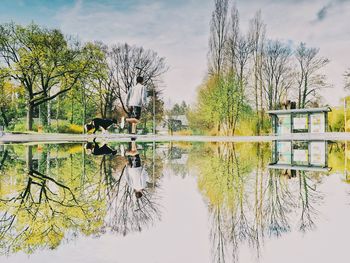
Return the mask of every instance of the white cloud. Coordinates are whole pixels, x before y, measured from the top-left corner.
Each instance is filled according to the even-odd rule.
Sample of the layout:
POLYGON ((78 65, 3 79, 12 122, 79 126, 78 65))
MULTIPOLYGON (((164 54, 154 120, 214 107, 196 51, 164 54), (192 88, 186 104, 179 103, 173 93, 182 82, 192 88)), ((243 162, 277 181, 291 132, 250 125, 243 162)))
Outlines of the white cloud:
POLYGON ((211 12, 211 2, 204 3, 198 1, 190 1, 178 6, 170 6, 165 3, 159 2, 149 2, 137 5, 127 10, 108 9, 108 6, 89 6, 88 9, 82 1, 78 1, 73 8, 69 9, 65 8, 59 11, 56 16, 61 29, 69 34, 79 35, 84 40, 99 40, 111 44, 121 42, 127 42, 131 44, 140 45, 155 50, 161 56, 165 56, 171 69, 166 73, 164 78, 165 88, 165 97, 171 98, 173 102, 184 100, 192 102, 195 100, 195 89, 200 83, 206 72, 206 61, 207 43, 209 27, 209 22, 208 18, 211 12))
MULTIPOLYGON (((213 5, 213 1, 192 0, 180 2, 176 5, 170 1, 141 1, 125 9, 89 2, 77 1, 73 8, 64 8, 59 10, 55 18, 63 31, 69 34, 77 35, 84 40, 100 40, 110 44, 122 42, 139 45, 156 50, 158 54, 167 58, 170 69, 164 78, 165 88, 165 97, 169 97, 174 101, 180 101, 184 99, 191 102, 195 100, 196 87, 200 84, 205 74, 207 66, 207 48, 210 18, 213 5)), ((280 39, 297 43, 301 41, 305 42, 310 46, 319 47, 322 55, 328 57, 331 61, 326 70, 330 81, 335 87, 331 97, 326 95, 328 102, 336 105, 343 94, 343 72, 350 66, 349 43, 349 37, 350 29, 348 19, 350 12, 350 5, 348 1, 335 0, 341 4, 333 4, 322 21, 317 21, 317 12, 329 2, 316 0, 308 1, 294 1, 288 0, 282 1, 270 0, 250 1, 238 1, 237 5, 240 12, 242 29, 247 30, 249 20, 258 9, 262 9, 262 14, 267 26, 267 37, 280 39)))
MULTIPOLYGON (((321 21, 316 21, 318 11, 328 2, 318 0, 308 1, 278 1, 264 0, 259 2, 264 20, 267 25, 267 38, 279 39, 287 41, 292 40, 296 45, 300 42, 305 42, 309 46, 320 48, 320 54, 330 59, 331 63, 324 69, 329 81, 334 87, 323 92, 326 101, 332 105, 338 105, 340 98, 344 96, 343 86, 344 82, 343 75, 346 69, 350 67, 350 55, 349 51, 350 37, 349 17, 350 11, 350 2, 342 0, 337 0, 338 4, 333 4, 331 10, 329 10, 326 17, 321 21)), ((241 10, 242 16, 242 20, 247 20, 254 15, 255 8, 259 8, 256 1, 249 1, 238 6, 241 10)))

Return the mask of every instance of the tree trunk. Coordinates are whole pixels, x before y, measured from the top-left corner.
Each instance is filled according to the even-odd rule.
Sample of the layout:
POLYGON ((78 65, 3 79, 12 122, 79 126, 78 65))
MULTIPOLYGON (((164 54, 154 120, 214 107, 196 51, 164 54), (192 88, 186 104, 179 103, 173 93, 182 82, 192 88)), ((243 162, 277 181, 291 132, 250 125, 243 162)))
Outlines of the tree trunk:
POLYGON ((73 124, 74 116, 74 100, 72 95, 71 102, 71 115, 70 124, 73 124))
POLYGON ((47 112, 48 102, 46 102, 39 105, 39 117, 40 123, 43 127, 43 128, 47 126, 48 122, 47 124, 48 117, 47 116, 47 112))
POLYGON ((47 101, 47 126, 50 127, 51 123, 51 102, 49 101, 47 101))
MULTIPOLYGON (((263 85, 262 68, 262 62, 260 61, 259 75, 259 79, 260 85, 259 84, 260 92, 260 115, 261 113, 260 122, 260 129, 263 129, 264 125, 264 109, 263 92, 263 85)), ((262 53, 260 56, 260 60, 262 60, 262 53)))
POLYGON ((260 123, 259 106, 259 99, 258 82, 258 54, 258 50, 255 50, 254 68, 254 80, 255 98, 255 104, 257 120, 257 135, 260 135, 260 123))
POLYGON ((27 120, 26 127, 28 131, 32 131, 33 129, 33 118, 34 108, 32 104, 30 102, 28 105, 27 116, 27 120))
POLYGON ((7 128, 9 124, 9 122, 6 116, 6 114, 4 109, 2 106, 1 111, 1 115, 3 119, 5 127, 7 128))
POLYGON ((56 132, 58 132, 59 122, 60 105, 60 97, 58 97, 58 100, 56 112, 56 132))
POLYGON ((83 132, 81 133, 85 133, 84 125, 86 124, 86 112, 87 108, 86 101, 85 86, 85 85, 82 86, 83 96, 83 124, 82 122, 83 132))

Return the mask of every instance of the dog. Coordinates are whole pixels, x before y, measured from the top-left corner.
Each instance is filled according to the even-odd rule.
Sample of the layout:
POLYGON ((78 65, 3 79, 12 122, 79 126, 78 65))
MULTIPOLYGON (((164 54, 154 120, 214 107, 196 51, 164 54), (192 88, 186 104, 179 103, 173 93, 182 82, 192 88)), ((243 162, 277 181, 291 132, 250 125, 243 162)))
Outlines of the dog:
POLYGON ((281 108, 286 110, 291 109, 296 109, 296 102, 294 101, 286 100, 285 102, 281 103, 281 108))
POLYGON ((118 121, 113 119, 105 119, 99 118, 95 118, 89 123, 84 125, 86 132, 88 132, 94 129, 93 134, 95 134, 101 127, 102 131, 103 132, 104 132, 108 129, 113 126, 116 126, 122 129, 124 128, 124 118, 122 118, 122 120, 120 124, 118 124, 118 121))

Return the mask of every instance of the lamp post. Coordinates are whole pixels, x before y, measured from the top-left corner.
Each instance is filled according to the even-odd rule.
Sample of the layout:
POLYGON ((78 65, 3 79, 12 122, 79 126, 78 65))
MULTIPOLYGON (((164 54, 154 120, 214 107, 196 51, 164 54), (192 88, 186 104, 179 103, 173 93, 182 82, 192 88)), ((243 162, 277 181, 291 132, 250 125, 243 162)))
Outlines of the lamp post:
POLYGON ((152 81, 153 91, 153 95, 152 93, 153 97, 153 135, 157 134, 156 133, 156 109, 155 94, 155 85, 154 87, 153 83, 152 81))
MULTIPOLYGON (((346 180, 348 180, 347 167, 347 140, 345 140, 345 148, 344 152, 345 158, 344 171, 346 180)), ((344 99, 344 132, 346 132, 347 128, 346 130, 347 114, 347 107, 346 96, 344 99)))
POLYGON ((346 130, 347 115, 347 107, 346 96, 344 99, 344 132, 346 132, 347 128, 346 130))

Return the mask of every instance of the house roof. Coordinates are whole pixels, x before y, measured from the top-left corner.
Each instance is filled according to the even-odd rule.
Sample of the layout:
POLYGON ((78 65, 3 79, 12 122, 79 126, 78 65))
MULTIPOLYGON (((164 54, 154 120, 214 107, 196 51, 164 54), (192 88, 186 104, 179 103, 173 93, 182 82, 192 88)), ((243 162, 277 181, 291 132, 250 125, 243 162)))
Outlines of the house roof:
POLYGON ((176 116, 170 116, 169 119, 174 120, 181 121, 181 124, 184 125, 188 125, 188 120, 186 116, 187 115, 178 115, 176 116))
POLYGON ((331 108, 329 107, 324 107, 320 108, 313 108, 297 109, 279 110, 272 110, 268 111, 267 110, 268 114, 273 115, 287 114, 294 113, 315 113, 330 112, 331 110, 331 108))

